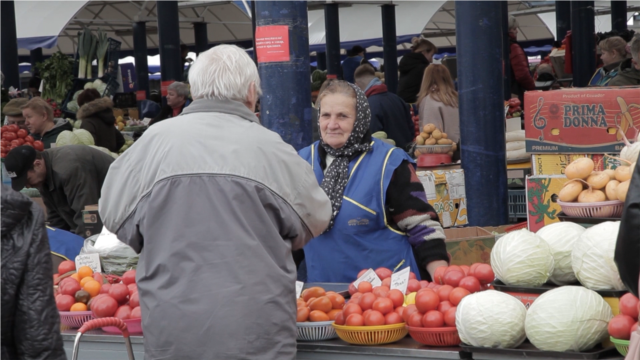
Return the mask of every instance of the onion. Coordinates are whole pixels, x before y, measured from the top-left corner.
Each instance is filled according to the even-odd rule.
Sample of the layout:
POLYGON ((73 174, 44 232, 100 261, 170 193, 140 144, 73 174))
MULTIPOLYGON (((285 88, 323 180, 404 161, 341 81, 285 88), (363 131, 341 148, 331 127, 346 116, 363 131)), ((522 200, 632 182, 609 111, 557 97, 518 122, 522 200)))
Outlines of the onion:
POLYGON ((616 168, 615 173, 615 179, 621 182, 624 182, 631 179, 632 174, 631 171, 630 166, 624 166, 624 165, 616 168))
POLYGON ((578 197, 583 190, 583 185, 580 179, 574 179, 566 183, 560 191, 558 195, 559 200, 565 202, 574 202, 578 197))
POLYGON ((589 158, 578 158, 569 164, 565 170, 566 177, 571 180, 576 179, 587 179, 593 171, 595 166, 593 161, 589 158))
POLYGON ((615 170, 611 169, 607 169, 603 171, 605 173, 609 176, 610 180, 614 180, 615 178, 615 170))
POLYGON ((605 193, 599 190, 587 189, 588 190, 584 190, 579 194, 578 198, 578 202, 581 203, 589 203, 606 201, 606 197, 605 193))
POLYGON ((433 131, 431 135, 434 139, 438 140, 442 139, 442 133, 441 131, 436 129, 436 130, 433 131))
POLYGON ((616 180, 612 180, 606 185, 605 190, 605 192, 608 200, 618 200, 618 195, 617 197, 616 189, 620 183, 620 182, 616 180))
POLYGON ((603 172, 597 171, 592 173, 588 177, 586 181, 592 188, 597 190, 605 188, 605 187, 610 180, 609 175, 603 172))
POLYGON ((618 198, 618 200, 623 201, 625 202, 628 191, 630 184, 630 180, 626 180, 628 181, 621 182, 616 188, 616 194, 618 198))

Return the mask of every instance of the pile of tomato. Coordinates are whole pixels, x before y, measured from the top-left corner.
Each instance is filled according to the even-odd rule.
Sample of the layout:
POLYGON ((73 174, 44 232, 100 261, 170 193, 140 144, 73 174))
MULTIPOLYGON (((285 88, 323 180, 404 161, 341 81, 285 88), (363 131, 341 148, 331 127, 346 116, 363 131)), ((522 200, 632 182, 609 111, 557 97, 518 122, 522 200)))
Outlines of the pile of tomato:
POLYGON ((13 124, 0 127, 1 139, 1 153, 0 157, 4 158, 9 151, 19 146, 26 145, 34 147, 38 151, 44 151, 44 144, 40 141, 34 140, 32 136, 29 135, 27 130, 21 129, 16 125, 13 124))
POLYGON ((331 321, 335 320, 336 315, 341 311, 345 303, 344 297, 332 291, 326 291, 320 287, 312 287, 303 291, 301 298, 297 300, 297 322, 314 322, 331 321))
POLYGON ((639 299, 629 292, 620 298, 619 306, 620 314, 611 319, 608 325, 609 335, 617 339, 629 340, 633 332, 637 331, 640 309, 640 303, 639 299))

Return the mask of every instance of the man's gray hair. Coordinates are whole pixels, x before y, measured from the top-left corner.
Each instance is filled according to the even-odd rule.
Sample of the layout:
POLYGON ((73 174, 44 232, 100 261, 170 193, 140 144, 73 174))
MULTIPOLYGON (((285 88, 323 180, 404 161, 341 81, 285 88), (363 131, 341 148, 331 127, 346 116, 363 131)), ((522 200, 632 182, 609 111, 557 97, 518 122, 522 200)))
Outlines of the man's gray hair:
POLYGON ((179 96, 181 96, 185 98, 185 99, 189 97, 190 92, 189 87, 190 86, 182 82, 173 82, 167 89, 167 91, 173 91, 179 96))
POLYGON ((633 58, 637 63, 640 63, 640 33, 636 34, 635 34, 630 44, 630 51, 633 58))
POLYGON ((517 20, 514 16, 510 16, 509 18, 508 25, 508 30, 512 30, 513 29, 518 28, 519 25, 517 20))
POLYGON ((244 50, 234 45, 218 45, 199 55, 189 71, 189 82, 193 99, 227 99, 245 103, 247 99, 250 84, 254 82, 257 95, 261 95, 260 82, 257 68, 254 62, 244 50))

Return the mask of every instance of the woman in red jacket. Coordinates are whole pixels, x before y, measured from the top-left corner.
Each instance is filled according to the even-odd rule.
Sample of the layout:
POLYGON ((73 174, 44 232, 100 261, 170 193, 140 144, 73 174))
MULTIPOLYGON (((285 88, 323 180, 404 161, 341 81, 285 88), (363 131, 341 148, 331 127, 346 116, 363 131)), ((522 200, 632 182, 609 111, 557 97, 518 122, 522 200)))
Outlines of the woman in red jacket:
POLYGON ((517 42, 518 26, 518 22, 512 15, 509 19, 510 54, 511 74, 511 93, 519 98, 522 103, 523 97, 525 91, 535 90, 535 83, 529 69, 529 64, 528 59, 522 48, 517 42))

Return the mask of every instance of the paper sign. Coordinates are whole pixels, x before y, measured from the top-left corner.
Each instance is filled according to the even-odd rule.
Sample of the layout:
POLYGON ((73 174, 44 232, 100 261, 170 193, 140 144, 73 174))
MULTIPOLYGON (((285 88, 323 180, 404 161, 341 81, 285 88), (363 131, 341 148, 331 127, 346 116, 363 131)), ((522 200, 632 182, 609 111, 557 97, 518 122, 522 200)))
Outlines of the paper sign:
POLYGON ((426 195, 427 200, 436 200, 437 198, 436 188, 435 181, 435 176, 430 172, 418 172, 417 174, 419 179, 423 185, 426 195))
POLYGON ((296 299, 300 298, 301 294, 304 284, 303 282, 297 281, 296 282, 296 299))
POLYGON ((76 270, 83 266, 88 266, 95 272, 101 272, 101 268, 99 254, 86 254, 82 255, 79 255, 75 258, 76 270))
POLYGON ((363 281, 366 281, 370 283, 374 287, 382 285, 382 281, 379 278, 373 269, 369 269, 360 277, 354 282, 354 286, 357 288, 359 284, 363 281))
POLYGON ((407 267, 397 272, 392 274, 391 279, 391 284, 390 289, 399 289, 404 295, 406 292, 410 275, 410 267, 407 267))
POLYGON ((256 28, 255 43, 258 63, 272 62, 285 62, 290 61, 289 32, 289 27, 286 25, 277 25, 275 26, 259 26, 256 28))

